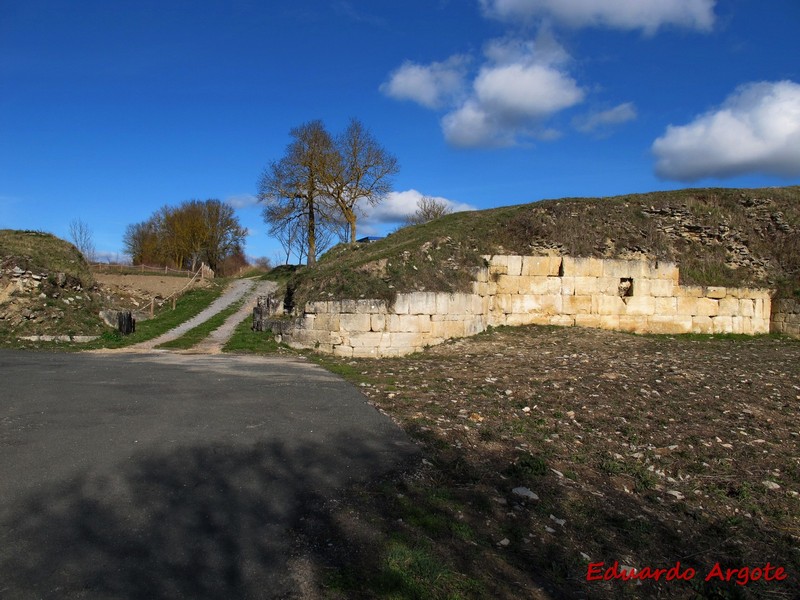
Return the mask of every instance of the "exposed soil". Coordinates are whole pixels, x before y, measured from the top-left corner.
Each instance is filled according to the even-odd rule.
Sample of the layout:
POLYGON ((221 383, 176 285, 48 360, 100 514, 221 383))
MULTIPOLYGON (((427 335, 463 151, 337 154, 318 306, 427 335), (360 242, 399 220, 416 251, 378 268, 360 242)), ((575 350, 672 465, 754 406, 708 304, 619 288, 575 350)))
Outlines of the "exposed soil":
MULTIPOLYGON (((191 280, 190 278, 170 276, 95 273, 94 277, 97 282, 109 288, 116 290, 142 293, 154 297, 166 298, 184 289, 191 280)), ((205 285, 205 280, 192 284, 199 286, 205 285)))
POLYGON ((428 464, 396 484, 364 490, 340 515, 343 523, 356 517, 381 532, 374 544, 356 550, 355 566, 339 564, 327 577, 341 597, 367 596, 383 583, 360 583, 355 573, 386 571, 387 549, 399 535, 410 544, 427 544, 455 581, 470 582, 467 587, 444 585, 465 597, 667 598, 800 598, 800 342, 772 337, 733 338, 637 336, 593 329, 525 327, 504 329, 449 343, 405 359, 325 361, 357 381, 373 404, 390 415, 424 447, 428 464), (694 568, 696 575, 689 581, 586 581, 590 563, 603 563, 602 572, 616 563, 638 569, 694 568), (786 580, 741 582, 745 572, 736 572, 728 583, 706 579, 718 562, 721 568, 764 567, 767 562, 785 569, 786 580))

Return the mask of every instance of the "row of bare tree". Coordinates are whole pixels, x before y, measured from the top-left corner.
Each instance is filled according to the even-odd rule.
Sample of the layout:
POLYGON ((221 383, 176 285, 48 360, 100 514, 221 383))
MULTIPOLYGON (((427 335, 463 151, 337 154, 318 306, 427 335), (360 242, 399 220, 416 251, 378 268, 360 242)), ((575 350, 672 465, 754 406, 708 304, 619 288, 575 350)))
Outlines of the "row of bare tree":
POLYGON ((391 177, 398 172, 397 159, 381 146, 359 120, 353 119, 343 133, 334 137, 327 131, 322 121, 314 120, 289 131, 293 141, 288 145, 284 158, 270 164, 261 176, 258 186, 258 199, 264 204, 263 215, 271 234, 283 245, 288 255, 293 252, 310 265, 315 264, 317 256, 330 242, 334 235, 346 242, 354 243, 356 238, 356 223, 364 204, 375 205, 382 201, 391 190, 391 177))
POLYGON ((213 270, 218 271, 225 262, 246 263, 243 251, 246 231, 240 224, 231 206, 216 199, 202 201, 196 200, 187 201, 176 207, 165 206, 145 221, 127 226, 123 239, 126 253, 130 255, 134 264, 167 265, 177 268, 196 270, 203 261, 213 270))

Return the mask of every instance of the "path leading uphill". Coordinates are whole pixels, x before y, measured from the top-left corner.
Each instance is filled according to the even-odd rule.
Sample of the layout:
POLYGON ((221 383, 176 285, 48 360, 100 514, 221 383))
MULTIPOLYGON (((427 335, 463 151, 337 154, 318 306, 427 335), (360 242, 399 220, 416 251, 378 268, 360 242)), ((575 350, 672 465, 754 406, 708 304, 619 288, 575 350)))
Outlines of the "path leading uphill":
POLYGON ((197 315, 178 326, 156 338, 125 348, 123 352, 159 352, 168 350, 155 349, 159 345, 177 339, 193 328, 203 323, 236 302, 244 298, 244 302, 241 308, 227 319, 223 325, 212 333, 208 338, 190 351, 194 354, 211 354, 218 353, 231 336, 235 328, 252 310, 256 303, 258 297, 274 292, 277 286, 273 281, 255 281, 249 278, 233 281, 223 294, 197 315))

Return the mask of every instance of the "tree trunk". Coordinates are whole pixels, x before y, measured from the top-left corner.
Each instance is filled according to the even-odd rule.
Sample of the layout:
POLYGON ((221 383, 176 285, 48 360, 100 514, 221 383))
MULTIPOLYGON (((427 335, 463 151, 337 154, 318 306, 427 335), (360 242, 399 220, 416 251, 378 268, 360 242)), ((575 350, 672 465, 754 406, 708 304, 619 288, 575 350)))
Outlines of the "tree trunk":
POLYGON ((316 229, 314 203, 313 199, 309 201, 308 236, 307 261, 307 266, 314 266, 316 262, 316 238, 315 240, 316 229))

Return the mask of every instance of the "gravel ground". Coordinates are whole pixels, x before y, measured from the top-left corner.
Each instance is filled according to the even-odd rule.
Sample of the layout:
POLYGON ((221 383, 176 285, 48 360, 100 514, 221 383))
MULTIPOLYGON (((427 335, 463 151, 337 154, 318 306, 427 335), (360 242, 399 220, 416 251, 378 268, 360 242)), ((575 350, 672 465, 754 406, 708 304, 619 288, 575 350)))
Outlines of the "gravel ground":
POLYGON ((389 493, 373 495, 358 511, 373 518, 389 537, 397 533, 399 518, 405 534, 434 542, 441 560, 462 576, 480 581, 493 597, 646 598, 800 598, 800 342, 776 337, 641 336, 581 328, 522 327, 502 329, 439 346, 405 359, 338 361, 375 406, 390 415, 424 447, 428 464, 389 493), (639 570, 691 566, 697 573, 690 581, 587 581, 592 562, 609 568, 616 562, 639 570), (767 562, 785 569, 786 580, 740 582, 745 569, 763 568, 767 562), (449 523, 442 532, 412 525, 409 506, 434 513, 449 523), (728 583, 713 575, 715 567, 737 569, 728 583), (455 535, 466 526, 473 533, 464 541, 455 535))

